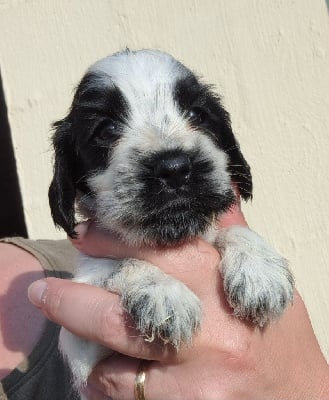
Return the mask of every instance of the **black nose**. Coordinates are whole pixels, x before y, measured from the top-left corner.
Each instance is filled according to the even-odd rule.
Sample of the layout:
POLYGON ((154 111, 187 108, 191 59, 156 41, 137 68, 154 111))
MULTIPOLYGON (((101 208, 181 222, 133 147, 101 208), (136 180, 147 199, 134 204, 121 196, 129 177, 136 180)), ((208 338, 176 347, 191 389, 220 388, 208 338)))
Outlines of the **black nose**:
POLYGON ((182 186, 188 182, 191 174, 192 166, 190 159, 186 154, 167 154, 158 159, 154 169, 155 176, 161 180, 169 186, 173 188, 178 188, 182 186))

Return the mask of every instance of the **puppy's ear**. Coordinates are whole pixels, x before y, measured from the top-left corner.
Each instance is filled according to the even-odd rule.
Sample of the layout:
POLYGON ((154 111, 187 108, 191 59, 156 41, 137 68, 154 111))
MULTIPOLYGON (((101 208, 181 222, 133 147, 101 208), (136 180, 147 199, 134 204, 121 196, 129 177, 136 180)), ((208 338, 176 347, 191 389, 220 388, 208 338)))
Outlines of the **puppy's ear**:
POLYGON ((252 198, 252 192, 253 188, 252 179, 250 168, 241 151, 238 143, 234 138, 235 144, 231 148, 226 151, 229 157, 229 170, 231 177, 232 181, 237 184, 241 197, 246 201, 252 198))
POLYGON ((71 238, 77 237, 74 228, 76 224, 75 215, 75 203, 76 191, 73 173, 73 165, 74 155, 70 153, 72 148, 70 131, 71 125, 68 117, 53 124, 55 131, 52 139, 55 152, 54 169, 54 173, 48 194, 52 217, 56 226, 62 227, 71 238))
POLYGON ((219 146, 224 150, 228 157, 228 168, 232 181, 238 186, 241 197, 246 201, 252 198, 252 192, 253 188, 252 179, 250 168, 241 151, 238 141, 237 141, 233 132, 230 115, 222 106, 219 98, 215 97, 219 106, 216 113, 219 117, 218 121, 219 133, 217 137, 219 146))

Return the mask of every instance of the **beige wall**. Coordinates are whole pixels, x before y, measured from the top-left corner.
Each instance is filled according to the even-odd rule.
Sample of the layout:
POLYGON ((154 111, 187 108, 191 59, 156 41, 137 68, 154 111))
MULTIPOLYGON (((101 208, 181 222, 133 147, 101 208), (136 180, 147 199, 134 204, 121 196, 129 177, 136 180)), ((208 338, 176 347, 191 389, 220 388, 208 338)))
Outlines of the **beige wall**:
POLYGON ((244 207, 251 226, 267 238, 288 257, 297 280, 297 285, 305 300, 324 353, 329 360, 329 264, 328 260, 329 224, 328 202, 329 140, 329 28, 326 0, 153 0, 1 0, 0 5, 0 65, 3 77, 29 234, 34 238, 58 238, 50 219, 47 202, 47 189, 51 174, 51 154, 49 142, 49 127, 51 122, 63 116, 70 103, 73 88, 89 64, 98 58, 127 46, 133 49, 152 47, 166 50, 203 75, 205 80, 216 84, 232 117, 233 125, 244 152, 252 167, 255 185, 254 202, 244 207))

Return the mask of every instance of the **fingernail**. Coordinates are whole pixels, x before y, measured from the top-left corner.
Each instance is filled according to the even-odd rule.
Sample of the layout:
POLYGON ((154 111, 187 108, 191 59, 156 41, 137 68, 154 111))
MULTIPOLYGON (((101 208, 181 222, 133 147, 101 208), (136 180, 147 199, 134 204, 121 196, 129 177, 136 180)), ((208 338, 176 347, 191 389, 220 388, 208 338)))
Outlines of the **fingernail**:
POLYGON ((42 280, 39 280, 34 282, 29 286, 28 291, 28 297, 31 303, 38 307, 40 307, 45 301, 48 285, 46 281, 42 280))

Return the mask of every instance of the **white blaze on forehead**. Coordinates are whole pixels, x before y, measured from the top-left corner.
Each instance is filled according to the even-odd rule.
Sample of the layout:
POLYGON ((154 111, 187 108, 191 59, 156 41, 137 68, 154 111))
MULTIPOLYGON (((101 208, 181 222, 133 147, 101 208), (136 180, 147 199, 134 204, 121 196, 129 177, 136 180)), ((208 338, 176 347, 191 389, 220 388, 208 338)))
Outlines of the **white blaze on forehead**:
POLYGON ((182 79, 190 74, 189 70, 168 54, 159 51, 149 50, 143 50, 136 52, 125 51, 105 58, 99 61, 89 68, 89 72, 96 73, 98 72, 105 77, 99 81, 106 87, 111 87, 113 84, 119 88, 129 105, 130 116, 129 121, 129 126, 135 133, 147 127, 156 130, 163 135, 169 135, 171 130, 176 130, 182 121, 178 106, 174 101, 174 95, 173 91, 178 80, 182 79))
POLYGON ((89 68, 89 72, 101 72, 107 74, 115 84, 116 84, 126 93, 132 91, 145 92, 150 91, 161 82, 164 84, 169 83, 190 73, 188 69, 168 54, 154 50, 142 50, 136 52, 124 51, 104 58, 95 63, 89 68))

